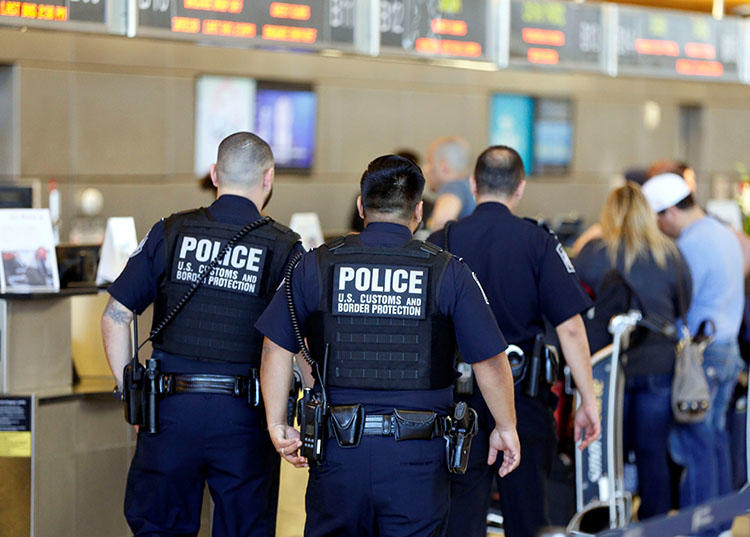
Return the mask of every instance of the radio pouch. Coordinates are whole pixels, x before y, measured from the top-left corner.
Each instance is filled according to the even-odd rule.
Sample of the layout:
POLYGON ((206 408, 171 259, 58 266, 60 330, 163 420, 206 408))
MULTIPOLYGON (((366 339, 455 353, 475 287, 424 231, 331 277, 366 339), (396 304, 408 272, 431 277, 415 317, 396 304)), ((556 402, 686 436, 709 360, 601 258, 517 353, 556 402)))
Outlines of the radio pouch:
POLYGON ((307 458, 310 465, 320 464, 324 459, 326 443, 328 439, 328 431, 329 411, 328 404, 309 388, 304 388, 303 397, 300 401, 299 421, 302 443, 300 450, 300 455, 307 458))
POLYGON ((344 448, 357 447, 360 443, 364 427, 365 410, 360 403, 353 405, 331 406, 331 423, 334 435, 340 447, 344 448))
POLYGON ((394 409, 393 414, 393 419, 395 426, 394 437, 396 441, 419 439, 430 439, 435 429, 435 424, 437 416, 436 412, 402 410, 394 409))

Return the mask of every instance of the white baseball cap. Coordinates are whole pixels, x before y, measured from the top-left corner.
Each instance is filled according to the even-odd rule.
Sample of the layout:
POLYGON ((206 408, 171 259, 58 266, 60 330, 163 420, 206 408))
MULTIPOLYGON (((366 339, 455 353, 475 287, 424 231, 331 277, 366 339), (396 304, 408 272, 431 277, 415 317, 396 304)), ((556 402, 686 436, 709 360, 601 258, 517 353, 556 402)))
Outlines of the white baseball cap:
POLYGON ((685 180, 679 175, 672 173, 663 173, 655 176, 646 181, 642 187, 642 191, 654 212, 658 213, 675 205, 690 195, 691 192, 685 180))

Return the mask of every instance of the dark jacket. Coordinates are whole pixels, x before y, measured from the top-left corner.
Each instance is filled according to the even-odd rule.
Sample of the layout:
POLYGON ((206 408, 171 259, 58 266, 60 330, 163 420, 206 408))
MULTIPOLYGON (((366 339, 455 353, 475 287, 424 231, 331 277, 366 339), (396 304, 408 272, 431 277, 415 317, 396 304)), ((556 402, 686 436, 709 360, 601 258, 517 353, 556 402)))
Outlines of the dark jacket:
MULTIPOLYGON (((680 268, 680 278, 683 291, 684 307, 689 307, 692 290, 690 271, 681 254, 677 250, 676 257, 668 257, 666 269, 659 267, 650 253, 635 260, 629 271, 625 272, 624 249, 620 250, 614 267, 611 262, 606 244, 601 240, 594 240, 587 244, 574 261, 579 278, 595 293, 599 290, 606 274, 615 269, 622 275, 635 294, 633 307, 641 310, 643 315, 659 323, 666 325, 674 325, 680 316, 678 289, 677 262, 680 268)), ((671 374, 674 368, 675 341, 653 332, 640 331, 625 355, 625 371, 628 376, 635 376, 651 374, 671 374)))

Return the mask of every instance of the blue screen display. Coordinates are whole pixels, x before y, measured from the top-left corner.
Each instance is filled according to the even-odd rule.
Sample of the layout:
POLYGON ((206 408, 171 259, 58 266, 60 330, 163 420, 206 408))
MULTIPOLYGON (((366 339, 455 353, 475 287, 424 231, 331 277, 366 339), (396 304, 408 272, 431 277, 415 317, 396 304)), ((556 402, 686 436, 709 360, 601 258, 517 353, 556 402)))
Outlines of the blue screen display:
POLYGON ((503 94, 494 94, 491 99, 489 138, 490 145, 503 145, 508 146, 516 150, 523 160, 526 174, 532 174, 533 153, 533 135, 535 104, 533 97, 521 95, 503 94))
POLYGON ((311 170, 314 161, 316 130, 316 94, 311 90, 276 88, 264 88, 260 82, 256 91, 255 128, 256 134, 268 142, 272 149, 277 168, 295 170, 311 170))

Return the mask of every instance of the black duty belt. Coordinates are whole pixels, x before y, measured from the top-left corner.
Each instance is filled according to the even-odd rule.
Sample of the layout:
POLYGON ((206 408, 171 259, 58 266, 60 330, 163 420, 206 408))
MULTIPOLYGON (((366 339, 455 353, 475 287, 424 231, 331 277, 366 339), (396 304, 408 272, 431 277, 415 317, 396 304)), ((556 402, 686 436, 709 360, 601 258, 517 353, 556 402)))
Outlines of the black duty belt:
POLYGON ((236 376, 205 374, 161 374, 159 384, 159 393, 165 395, 179 393, 194 393, 223 394, 237 397, 256 396, 259 400, 259 390, 257 369, 253 369, 250 376, 236 376))
POLYGON ((446 429, 446 416, 435 416, 431 419, 424 420, 420 419, 414 419, 414 414, 429 414, 425 413, 410 412, 411 416, 404 418, 405 411, 398 414, 365 414, 364 425, 362 434, 366 436, 391 436, 408 437, 408 439, 433 439, 443 436, 446 429))

